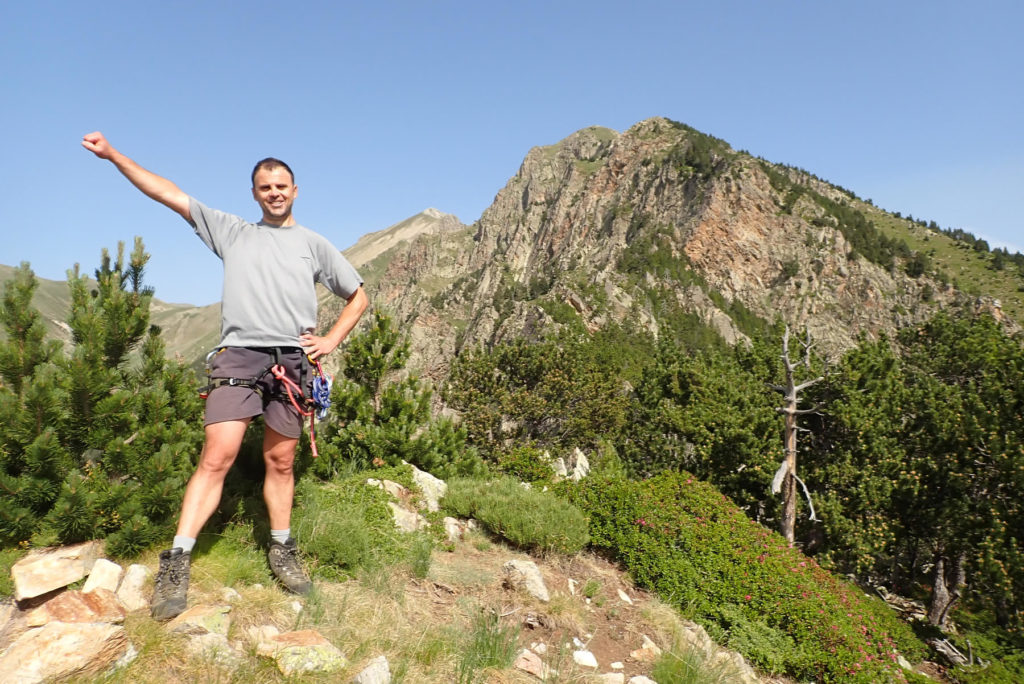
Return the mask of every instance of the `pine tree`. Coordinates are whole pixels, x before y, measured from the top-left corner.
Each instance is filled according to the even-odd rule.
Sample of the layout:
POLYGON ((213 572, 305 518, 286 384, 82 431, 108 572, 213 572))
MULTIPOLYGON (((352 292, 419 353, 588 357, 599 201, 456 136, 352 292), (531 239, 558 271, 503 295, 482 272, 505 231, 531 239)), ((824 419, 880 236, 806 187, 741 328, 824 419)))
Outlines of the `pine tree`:
POLYGON ((106 537, 111 554, 132 555, 167 533, 203 438, 195 376, 186 366, 166 362, 159 327, 148 325, 152 290, 143 286, 144 268, 149 256, 138 238, 126 261, 123 242, 113 260, 105 249, 94 282, 81 275, 77 266, 67 277, 72 301, 68 319, 73 343, 69 353, 44 340, 38 314, 30 305, 36 283, 26 263, 5 289, 2 317, 8 339, 0 345, 0 486, 8 496, 0 498, 0 541, 3 545, 63 543, 106 537))
POLYGON ((314 473, 325 478, 332 478, 346 467, 366 467, 374 463, 399 464, 404 461, 440 476, 447 476, 475 469, 473 454, 466 449, 466 432, 447 418, 433 418, 431 411, 432 389, 416 376, 404 372, 410 345, 399 333, 387 314, 376 310, 371 326, 351 337, 344 354, 342 377, 335 381, 332 393, 332 405, 328 420, 318 438, 319 457, 312 465, 314 473))

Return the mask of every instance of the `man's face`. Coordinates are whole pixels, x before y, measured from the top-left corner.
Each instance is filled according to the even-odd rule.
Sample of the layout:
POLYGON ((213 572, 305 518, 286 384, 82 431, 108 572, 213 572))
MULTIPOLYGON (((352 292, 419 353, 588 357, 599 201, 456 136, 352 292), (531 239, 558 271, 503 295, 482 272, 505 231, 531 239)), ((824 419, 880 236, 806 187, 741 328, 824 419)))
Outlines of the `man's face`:
POLYGON ((294 220, 291 215, 292 205, 297 194, 297 188, 294 184, 290 173, 284 167, 275 167, 270 169, 262 168, 257 171, 254 179, 253 196, 262 209, 264 221, 277 226, 294 224, 294 220))

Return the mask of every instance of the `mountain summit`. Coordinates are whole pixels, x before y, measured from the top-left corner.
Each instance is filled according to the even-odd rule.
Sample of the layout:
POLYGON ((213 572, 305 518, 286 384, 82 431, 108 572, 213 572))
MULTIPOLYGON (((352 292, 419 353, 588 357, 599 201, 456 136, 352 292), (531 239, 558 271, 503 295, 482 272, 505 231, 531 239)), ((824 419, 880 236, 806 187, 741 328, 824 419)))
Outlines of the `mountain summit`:
MULTIPOLYGON (((922 321, 941 307, 968 303, 1002 315, 995 300, 965 296, 936 273, 911 266, 919 254, 877 224, 901 223, 902 230, 923 232, 920 239, 949 238, 893 217, 854 195, 798 169, 765 162, 681 123, 652 117, 621 133, 602 127, 583 128, 555 145, 534 148, 473 227, 449 222, 444 230, 414 232, 412 226, 429 219, 427 212, 375 235, 374 264, 366 273, 376 304, 390 309, 413 340, 412 365, 436 378, 444 377, 449 360, 464 347, 542 333, 575 321, 592 330, 614 322, 660 334, 697 322, 710 327, 729 343, 741 342, 759 326, 778 319, 798 328, 806 327, 824 350, 835 353, 851 347, 859 335, 881 333, 922 321)), ((354 257, 363 240, 347 253, 354 257)))

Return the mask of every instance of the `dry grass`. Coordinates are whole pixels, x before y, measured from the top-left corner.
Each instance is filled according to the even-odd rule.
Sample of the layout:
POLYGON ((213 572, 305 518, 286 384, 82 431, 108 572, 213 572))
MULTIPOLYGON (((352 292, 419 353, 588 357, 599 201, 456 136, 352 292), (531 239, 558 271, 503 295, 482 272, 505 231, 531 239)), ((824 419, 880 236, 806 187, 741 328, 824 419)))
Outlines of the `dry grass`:
MULTIPOLYGON (((592 554, 535 559, 552 596, 546 603, 503 585, 502 565, 512 558, 530 558, 492 539, 470 536, 449 552, 435 550, 427 577, 420 579, 399 568, 383 568, 343 583, 318 582, 314 593, 300 599, 285 593, 270 581, 261 557, 257 567, 237 568, 217 553, 196 556, 189 605, 222 604, 226 577, 266 577, 260 583, 236 580, 233 587, 242 596, 232 604, 229 639, 241 645, 243 656, 236 670, 187 654, 187 638, 171 634, 144 614, 130 615, 125 628, 140 655, 129 666, 107 676, 80 680, 130 684, 182 682, 243 682, 250 684, 286 681, 271 660, 257 657, 248 629, 270 624, 282 631, 314 628, 340 649, 351 664, 344 672, 287 679, 302 682, 351 681, 375 656, 386 655, 396 684, 449 684, 457 681, 481 615, 498 615, 501 633, 518 635, 517 651, 542 643, 548 648, 543 660, 558 672, 547 681, 569 684, 586 681, 588 674, 572 662, 575 637, 597 656, 602 672, 609 672, 611 662, 623 662, 625 675, 650 674, 653 665, 630 658, 645 634, 669 649, 678 643, 683 624, 674 610, 633 587, 614 565, 592 554), (580 591, 588 582, 594 590, 589 601, 580 591), (618 598, 620 588, 632 597, 633 606, 618 598), (569 579, 575 580, 576 593, 571 593, 569 579)), ((538 681, 512 668, 475 670, 471 681, 515 684, 538 681)), ((141 560, 155 568, 155 555, 141 560)), ((239 562, 253 564, 252 556, 239 562)))

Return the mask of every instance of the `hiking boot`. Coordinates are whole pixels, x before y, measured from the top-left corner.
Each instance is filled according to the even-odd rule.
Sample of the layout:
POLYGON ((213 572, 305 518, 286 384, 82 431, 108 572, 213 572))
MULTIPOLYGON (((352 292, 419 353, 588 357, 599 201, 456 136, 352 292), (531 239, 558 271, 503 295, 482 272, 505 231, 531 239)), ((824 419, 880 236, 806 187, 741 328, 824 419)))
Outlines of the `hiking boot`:
POLYGON ((268 561, 271 569, 276 577, 286 589, 297 594, 307 594, 313 586, 302 568, 299 559, 299 552, 295 540, 289 537, 284 543, 271 542, 268 552, 268 561))
POLYGON ((174 548, 160 552, 160 566, 156 577, 151 610, 151 616, 157 620, 165 620, 175 617, 184 611, 187 605, 187 595, 190 572, 190 553, 183 552, 181 548, 174 548))

